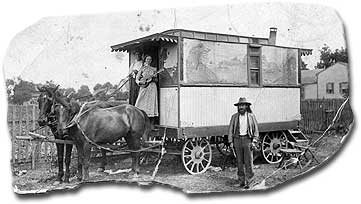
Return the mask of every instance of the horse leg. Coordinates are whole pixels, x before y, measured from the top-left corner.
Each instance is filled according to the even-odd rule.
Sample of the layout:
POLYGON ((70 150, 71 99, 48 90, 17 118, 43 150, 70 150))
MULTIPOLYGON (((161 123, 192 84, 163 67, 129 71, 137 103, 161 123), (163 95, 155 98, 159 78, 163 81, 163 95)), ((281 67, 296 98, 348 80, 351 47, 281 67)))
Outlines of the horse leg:
POLYGON ((69 183, 70 174, 70 170, 71 156, 73 145, 69 144, 65 145, 65 173, 64 182, 69 183))
POLYGON ((62 178, 64 174, 63 164, 64 152, 64 144, 56 143, 57 152, 58 164, 58 173, 56 181, 56 183, 60 183, 62 182, 62 178))
POLYGON ((83 162, 83 171, 84 179, 85 181, 89 179, 89 171, 90 159, 91 149, 91 145, 87 143, 86 142, 83 146, 84 150, 83 148, 83 156, 84 154, 83 160, 84 164, 83 162))
POLYGON ((141 144, 141 139, 142 135, 132 134, 128 134, 127 139, 128 137, 128 139, 127 143, 130 150, 135 151, 131 153, 132 161, 132 170, 135 174, 137 177, 140 172, 139 163, 140 152, 137 150, 140 150, 141 144))
POLYGON ((103 172, 105 171, 105 167, 107 163, 106 154, 106 150, 102 149, 101 148, 102 155, 100 167, 96 170, 99 172, 103 172))
POLYGON ((77 149, 78 159, 78 164, 77 177, 78 181, 81 181, 83 176, 83 167, 84 157, 84 153, 82 145, 78 145, 80 144, 76 145, 77 149))

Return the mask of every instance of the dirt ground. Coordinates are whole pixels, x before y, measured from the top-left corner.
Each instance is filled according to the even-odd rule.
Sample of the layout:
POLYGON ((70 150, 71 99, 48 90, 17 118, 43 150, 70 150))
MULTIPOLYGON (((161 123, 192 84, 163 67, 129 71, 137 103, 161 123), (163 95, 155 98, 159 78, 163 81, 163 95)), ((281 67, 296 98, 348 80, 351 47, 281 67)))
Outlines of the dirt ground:
MULTIPOLYGON (((214 147, 213 152, 214 154, 210 168, 204 173, 199 175, 190 175, 183 167, 180 156, 174 155, 165 155, 160 164, 158 172, 153 182, 151 179, 155 164, 143 164, 141 167, 141 172, 138 178, 134 178, 127 173, 120 173, 112 174, 96 171, 99 161, 93 160, 90 172, 90 179, 88 183, 102 182, 131 183, 141 186, 162 185, 166 185, 184 192, 189 193, 229 192, 234 191, 244 191, 244 189, 237 187, 233 187, 236 182, 236 176, 237 170, 233 159, 223 157, 214 147)), ((58 190, 78 188, 82 186, 77 180, 75 174, 77 161, 72 161, 72 175, 70 183, 55 184, 56 175, 57 169, 50 164, 34 170, 24 168, 15 168, 13 174, 13 179, 14 191, 19 194, 40 193, 50 192, 58 190)), ((291 165, 286 169, 278 168, 278 164, 271 165, 266 163, 263 159, 259 158, 254 161, 255 178, 250 190, 259 190, 272 188, 308 171, 314 169, 318 164, 314 161, 305 168, 301 169, 295 165, 291 165)), ((318 161, 323 162, 337 152, 341 145, 342 136, 335 134, 330 134, 320 141, 314 150, 315 155, 318 161)), ((120 169, 130 169, 130 158, 118 158, 110 158, 107 163, 111 164, 105 168, 109 171, 110 169, 114 172, 120 169)), ((312 135, 311 142, 320 135, 312 135)))

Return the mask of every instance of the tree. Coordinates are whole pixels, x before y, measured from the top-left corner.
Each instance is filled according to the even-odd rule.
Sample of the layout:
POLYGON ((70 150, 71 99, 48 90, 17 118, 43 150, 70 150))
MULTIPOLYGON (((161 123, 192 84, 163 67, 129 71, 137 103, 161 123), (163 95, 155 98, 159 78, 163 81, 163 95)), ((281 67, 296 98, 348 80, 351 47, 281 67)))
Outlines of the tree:
POLYGON ((114 97, 115 97, 116 100, 128 100, 129 98, 129 92, 125 91, 126 92, 120 92, 116 93, 114 97))
POLYGON ((93 87, 93 91, 95 91, 103 87, 102 86, 100 83, 98 83, 93 87))
POLYGON ((91 97, 92 95, 88 86, 86 85, 81 85, 76 94, 77 95, 77 99, 78 98, 82 101, 84 101, 91 97))
POLYGON ((301 70, 309 70, 307 67, 308 63, 307 65, 301 58, 301 63, 300 67, 301 65, 301 70))
POLYGON ((66 96, 71 95, 69 94, 74 93, 72 94, 73 96, 76 92, 74 88, 66 88, 65 90, 64 88, 63 94, 66 96))
POLYGON ((113 87, 113 85, 109 82, 107 82, 103 84, 102 87, 103 88, 112 89, 113 87))
POLYGON ((21 105, 25 102, 30 100, 32 98, 33 94, 37 92, 34 84, 35 83, 24 80, 19 77, 17 80, 19 81, 16 84, 14 80, 11 80, 7 81, 7 86, 9 83, 9 87, 10 87, 12 83, 13 87, 13 91, 9 91, 11 92, 9 93, 13 95, 8 95, 8 97, 9 103, 21 105))
POLYGON ((348 63, 348 58, 347 49, 341 47, 341 49, 337 49, 333 51, 330 48, 327 44, 323 44, 325 45, 319 50, 320 52, 320 60, 321 61, 317 62, 316 68, 319 69, 324 69, 329 67, 338 62, 343 62, 348 63))
POLYGON ((15 82, 13 79, 6 79, 6 84, 7 98, 9 102, 11 101, 14 94, 14 90, 15 82))

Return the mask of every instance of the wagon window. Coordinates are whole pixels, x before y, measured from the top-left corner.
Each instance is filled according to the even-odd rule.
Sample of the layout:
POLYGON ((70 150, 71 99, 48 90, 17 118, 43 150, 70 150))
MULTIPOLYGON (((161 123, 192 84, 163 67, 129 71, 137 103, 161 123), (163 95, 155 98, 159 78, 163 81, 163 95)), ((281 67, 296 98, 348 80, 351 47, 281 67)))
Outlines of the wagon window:
POLYGON ((297 85, 298 60, 298 54, 297 49, 285 48, 278 47, 262 46, 262 78, 263 84, 268 85, 297 85))
POLYGON ((161 72, 159 75, 160 81, 159 79, 160 87, 162 87, 170 85, 176 85, 178 80, 178 56, 177 45, 171 44, 163 44, 160 50, 160 68, 165 68, 165 71, 161 72))
POLYGON ((247 68, 247 45, 243 44, 239 44, 219 42, 205 41, 190 39, 184 39, 184 58, 183 62, 184 74, 184 82, 190 84, 247 84, 248 79, 247 68))
POLYGON ((260 71, 261 67, 260 62, 260 47, 256 47, 250 46, 249 49, 249 53, 250 57, 249 59, 250 77, 250 84, 253 85, 259 85, 260 83, 260 71))

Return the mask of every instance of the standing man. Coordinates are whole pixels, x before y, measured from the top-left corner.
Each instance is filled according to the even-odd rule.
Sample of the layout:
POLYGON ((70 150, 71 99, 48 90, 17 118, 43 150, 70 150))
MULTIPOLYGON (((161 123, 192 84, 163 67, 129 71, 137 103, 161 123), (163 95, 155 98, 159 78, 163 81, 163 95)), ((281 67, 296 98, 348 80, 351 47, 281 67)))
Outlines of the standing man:
POLYGON ((134 54, 134 61, 130 66, 129 71, 130 79, 129 102, 131 105, 135 105, 137 98, 139 90, 139 86, 136 84, 135 79, 137 74, 142 67, 143 65, 142 55, 141 55, 140 51, 135 51, 134 54))
POLYGON ((228 141, 230 144, 233 140, 234 151, 235 149, 238 171, 238 182, 237 186, 243 187, 246 189, 248 189, 254 175, 253 168, 253 149, 258 140, 259 134, 258 129, 258 125, 255 117, 250 108, 251 103, 244 98, 240 97, 238 103, 234 104, 237 108, 238 112, 232 115, 229 127, 228 141))

